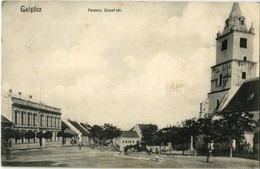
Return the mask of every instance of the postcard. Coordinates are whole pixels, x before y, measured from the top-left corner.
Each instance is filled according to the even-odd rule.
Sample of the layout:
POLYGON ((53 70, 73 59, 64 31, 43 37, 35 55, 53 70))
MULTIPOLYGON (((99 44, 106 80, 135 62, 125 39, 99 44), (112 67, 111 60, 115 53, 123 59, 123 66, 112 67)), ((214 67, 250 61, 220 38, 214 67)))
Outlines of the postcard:
POLYGON ((259 2, 219 2, 127 1, 117 1, 111 2, 95 1, 2 1, 1 62, 1 166, 6 167, 53 167, 84 168, 259 168, 259 10, 259 2))

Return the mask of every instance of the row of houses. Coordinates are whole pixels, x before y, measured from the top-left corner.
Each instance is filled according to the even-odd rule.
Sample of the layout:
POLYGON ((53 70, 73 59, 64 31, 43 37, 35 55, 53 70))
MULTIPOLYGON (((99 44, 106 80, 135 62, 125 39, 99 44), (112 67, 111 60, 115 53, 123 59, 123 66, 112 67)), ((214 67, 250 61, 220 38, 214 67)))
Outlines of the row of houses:
MULTIPOLYGON (((15 137, 9 140, 10 144, 13 149, 19 149, 36 148, 58 146, 79 145, 77 144, 86 145, 91 145, 95 144, 95 139, 91 138, 90 129, 88 125, 80 122, 69 119, 65 119, 61 117, 61 109, 46 105, 36 101, 30 96, 26 98, 20 94, 22 93, 14 94, 11 89, 7 94, 2 94, 1 130, 2 132, 9 128, 11 128, 15 133, 15 137), (26 133, 33 133, 31 138, 26 137, 26 133)), ((240 85, 238 89, 219 106, 219 111, 227 111, 231 113, 236 111, 243 112, 249 112, 254 114, 254 120, 259 122, 259 90, 260 78, 254 78, 245 81, 240 85)), ((119 137, 112 139, 112 146, 118 150, 122 151, 124 147, 141 143, 142 131, 148 127, 148 124, 137 124, 128 131, 122 131, 119 137)), ((259 145, 254 145, 254 132, 245 132, 245 139, 251 148, 256 147, 259 149, 259 145)), ((4 146, 4 139, 2 139, 2 146, 4 146)), ((260 131, 258 127, 256 131, 260 131)))
MULTIPOLYGON (((95 144, 94 139, 91 137, 88 125, 74 120, 62 118, 61 109, 56 107, 50 106, 36 100, 30 95, 27 97, 23 96, 21 92, 15 93, 10 89, 8 93, 2 93, 1 122, 1 127, 2 135, 5 135, 4 131, 8 132, 12 131, 14 132, 12 138, 7 140, 3 139, 2 140, 1 146, 6 146, 6 142, 13 149, 19 149, 38 148, 60 146, 78 145, 79 144, 83 145, 88 145, 95 144)), ((121 131, 119 138, 114 138, 112 142, 119 150, 123 150, 123 147, 140 143, 141 139, 141 130, 144 125, 137 125, 129 131, 121 131)))
POLYGON ((15 93, 10 89, 8 93, 2 93, 1 98, 2 103, 1 106, 1 127, 2 135, 10 135, 11 130, 13 134, 12 138, 7 140, 2 137, 2 141, 1 146, 6 146, 7 142, 12 149, 23 149, 32 148, 51 147, 56 146, 76 144, 80 143, 84 145, 90 144, 90 137, 89 132, 86 126, 82 123, 68 119, 64 119, 61 117, 62 113, 60 108, 58 108, 44 104, 36 100, 30 95, 27 97, 23 96, 21 92, 15 93))

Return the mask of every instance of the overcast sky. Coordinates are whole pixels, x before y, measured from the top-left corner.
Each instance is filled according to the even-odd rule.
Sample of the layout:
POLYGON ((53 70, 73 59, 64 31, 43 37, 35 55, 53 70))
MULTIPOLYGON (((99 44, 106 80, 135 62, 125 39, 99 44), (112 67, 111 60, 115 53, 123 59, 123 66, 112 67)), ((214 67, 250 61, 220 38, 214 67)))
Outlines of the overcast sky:
MULTIPOLYGON (((199 103, 205 100, 210 89, 210 66, 215 65, 215 38, 218 31, 223 31, 224 23, 232 8, 232 3, 204 3, 136 2, 118 2, 112 3, 94 2, 3 2, 2 7, 2 92, 6 92, 10 88, 16 93, 21 90, 22 95, 32 95, 35 99, 62 109, 62 116, 82 122, 87 122, 92 125, 97 124, 112 123, 123 129, 129 129, 137 123, 153 123, 161 127, 181 121, 187 118, 198 117, 199 113, 199 103), (122 13, 94 13, 88 12, 88 8, 120 8, 122 13), (36 6, 42 8, 42 13, 22 13, 20 9, 21 5, 29 6, 36 6)), ((259 62, 259 4, 253 3, 240 3, 241 10, 246 19, 248 29, 253 21, 256 35, 254 39, 254 61, 259 62)))

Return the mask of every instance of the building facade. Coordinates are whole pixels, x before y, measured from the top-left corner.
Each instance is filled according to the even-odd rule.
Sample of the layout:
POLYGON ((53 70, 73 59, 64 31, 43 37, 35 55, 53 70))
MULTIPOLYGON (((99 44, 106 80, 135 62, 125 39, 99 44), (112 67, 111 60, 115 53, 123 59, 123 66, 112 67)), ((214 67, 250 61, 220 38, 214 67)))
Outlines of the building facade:
POLYGON ((136 131, 124 131, 120 133, 122 134, 117 138, 114 138, 113 140, 113 144, 117 146, 117 148, 118 146, 120 151, 123 151, 124 147, 132 145, 140 144, 141 140, 141 139, 137 133, 136 131))
POLYGON ((217 111, 221 103, 222 102, 241 85, 243 81, 256 77, 256 62, 253 61, 253 47, 254 29, 252 24, 248 30, 246 23, 246 18, 242 15, 239 4, 238 2, 235 2, 230 13, 229 17, 225 20, 225 24, 223 32, 218 32, 216 40, 216 64, 211 67, 211 90, 208 94, 208 98, 201 104, 200 115, 202 118, 205 114, 212 115, 217 111))
POLYGON ((32 99, 32 96, 26 97, 28 98, 22 96, 21 91, 17 94, 12 93, 12 90, 9 90, 9 93, 2 95, 2 114, 9 120, 13 122, 13 130, 16 132, 15 137, 12 141, 12 148, 16 149, 33 148, 43 147, 50 146, 57 146, 61 145, 61 141, 57 136, 57 132, 61 131, 61 109, 46 105, 36 101, 32 99), (30 134, 27 133, 30 132, 30 134))

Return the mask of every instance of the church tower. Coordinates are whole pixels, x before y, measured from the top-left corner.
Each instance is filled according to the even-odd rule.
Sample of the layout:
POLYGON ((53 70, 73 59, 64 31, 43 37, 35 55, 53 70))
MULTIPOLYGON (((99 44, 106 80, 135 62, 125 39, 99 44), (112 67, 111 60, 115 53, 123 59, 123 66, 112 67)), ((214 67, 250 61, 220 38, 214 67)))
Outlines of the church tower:
POLYGON ((224 98, 226 97, 241 84, 244 80, 256 77, 256 62, 253 62, 253 44, 254 30, 253 23, 248 31, 246 24, 246 18, 242 15, 239 4, 238 2, 235 2, 229 15, 229 17, 225 20, 225 24, 223 32, 218 32, 216 39, 216 64, 211 67, 211 91, 208 95, 208 114, 213 115, 217 110, 224 98))

